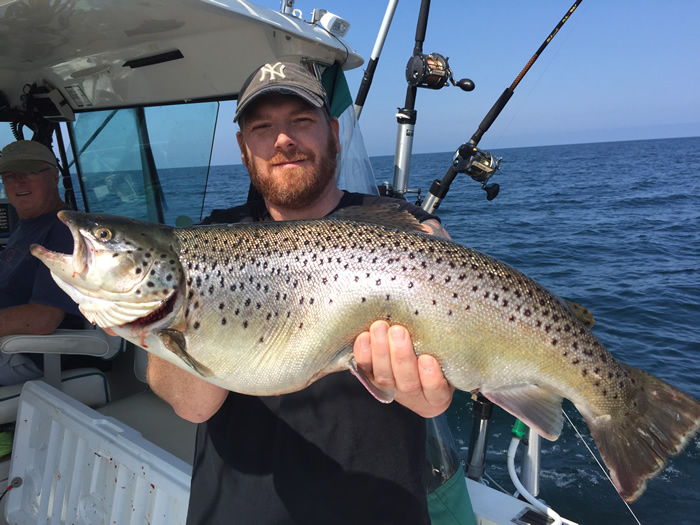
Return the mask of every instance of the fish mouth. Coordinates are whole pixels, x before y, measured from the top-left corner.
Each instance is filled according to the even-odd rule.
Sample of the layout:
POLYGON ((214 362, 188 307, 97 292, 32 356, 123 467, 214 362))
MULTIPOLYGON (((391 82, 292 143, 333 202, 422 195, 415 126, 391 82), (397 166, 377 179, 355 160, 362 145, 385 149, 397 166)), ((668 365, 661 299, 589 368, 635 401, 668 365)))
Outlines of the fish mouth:
POLYGON ((31 253, 45 264, 54 275, 61 275, 68 273, 68 269, 72 270, 72 278, 84 273, 89 265, 89 255, 90 251, 87 247, 83 236, 82 236, 78 227, 72 223, 63 210, 58 213, 58 217, 69 229, 72 235, 74 247, 72 254, 66 254, 49 250, 38 244, 32 244, 30 248, 31 253))
POLYGON ((85 237, 81 232, 80 228, 71 221, 63 209, 62 211, 58 212, 58 217, 69 229, 73 237, 74 245, 74 249, 72 257, 72 265, 74 273, 81 274, 87 268, 89 267, 91 261, 89 255, 95 250, 89 250, 87 246, 87 241, 85 237))

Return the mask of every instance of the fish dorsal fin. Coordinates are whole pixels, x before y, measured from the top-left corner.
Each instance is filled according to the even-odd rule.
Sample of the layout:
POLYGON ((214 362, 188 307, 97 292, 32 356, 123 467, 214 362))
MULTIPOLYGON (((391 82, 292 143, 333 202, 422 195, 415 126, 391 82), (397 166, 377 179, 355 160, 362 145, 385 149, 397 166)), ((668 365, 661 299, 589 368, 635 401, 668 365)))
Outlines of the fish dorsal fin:
POLYGON ((570 310, 586 327, 590 329, 594 326, 595 322, 594 318, 592 314, 589 309, 584 306, 570 300, 564 299, 566 304, 570 310))
POLYGON ((399 203, 384 203, 365 206, 350 206, 340 209, 328 216, 329 219, 339 219, 379 225, 401 230, 424 233, 431 233, 431 230, 420 223, 415 216, 406 210, 401 210, 399 203))
POLYGON ((563 427, 563 418, 561 408, 562 398, 534 385, 522 385, 522 386, 491 392, 483 391, 481 392, 485 397, 522 421, 548 440, 553 441, 558 438, 563 427))

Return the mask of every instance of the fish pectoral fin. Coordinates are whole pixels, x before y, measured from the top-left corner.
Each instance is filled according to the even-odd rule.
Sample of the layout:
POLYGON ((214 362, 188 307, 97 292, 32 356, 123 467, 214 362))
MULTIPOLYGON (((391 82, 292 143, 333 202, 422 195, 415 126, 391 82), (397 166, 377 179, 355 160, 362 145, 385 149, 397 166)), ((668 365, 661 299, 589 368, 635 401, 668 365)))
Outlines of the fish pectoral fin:
POLYGON ((564 299, 565 303, 573 314, 583 323, 586 328, 591 329, 595 324, 595 320, 592 314, 589 309, 584 306, 570 300, 564 299))
POLYGON ((353 358, 348 361, 347 366, 350 371, 370 393, 374 398, 383 403, 391 403, 394 399, 395 391, 383 389, 373 384, 360 368, 358 368, 354 358, 353 358))
POLYGON ((190 367, 203 377, 208 377, 214 375, 211 369, 203 365, 189 355, 186 350, 186 341, 183 333, 177 330, 167 329, 158 331, 157 335, 165 347, 179 357, 190 367))
POLYGON ((535 385, 525 385, 504 390, 488 392, 481 390, 482 394, 491 401, 518 418, 548 440, 553 441, 558 438, 563 427, 563 419, 561 407, 562 398, 535 385))

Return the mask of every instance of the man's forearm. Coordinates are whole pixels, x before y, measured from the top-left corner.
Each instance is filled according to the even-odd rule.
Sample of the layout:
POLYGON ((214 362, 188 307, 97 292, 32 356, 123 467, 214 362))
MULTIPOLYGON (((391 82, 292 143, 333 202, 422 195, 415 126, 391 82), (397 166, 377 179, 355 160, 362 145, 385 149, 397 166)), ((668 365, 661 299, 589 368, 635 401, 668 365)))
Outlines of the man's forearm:
POLYGON ((228 391, 220 387, 211 384, 176 366, 171 363, 150 353, 147 371, 147 381, 156 394, 170 404, 178 415, 184 419, 195 423, 199 423, 207 420, 218 411, 228 395, 228 391))
POLYGON ((7 308, 0 311, 0 337, 8 335, 24 334, 39 335, 44 335, 51 334, 60 324, 65 316, 65 312, 59 308, 38 304, 28 304, 7 308))

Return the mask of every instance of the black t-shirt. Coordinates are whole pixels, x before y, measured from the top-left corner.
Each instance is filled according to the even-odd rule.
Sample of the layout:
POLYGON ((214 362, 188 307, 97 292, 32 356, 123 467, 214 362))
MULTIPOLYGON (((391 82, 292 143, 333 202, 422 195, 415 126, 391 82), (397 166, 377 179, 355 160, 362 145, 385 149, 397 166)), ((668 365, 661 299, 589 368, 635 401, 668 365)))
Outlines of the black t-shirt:
MULTIPOLYGON (((257 397, 231 393, 214 417, 198 426, 188 517, 188 525, 247 524, 400 524, 405 525, 430 523, 427 507, 425 471, 425 420, 397 403, 383 404, 374 399, 350 372, 340 372, 324 377, 302 391, 273 397, 257 397)), ((205 223, 228 223, 272 220, 261 200, 227 210, 215 210, 205 223)), ((345 193, 337 208, 386 202, 386 198, 345 193)), ((421 221, 434 217, 421 209, 402 201, 396 201, 421 221)))

